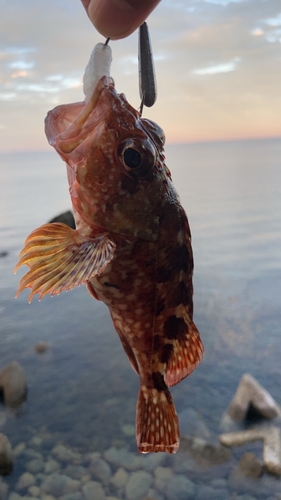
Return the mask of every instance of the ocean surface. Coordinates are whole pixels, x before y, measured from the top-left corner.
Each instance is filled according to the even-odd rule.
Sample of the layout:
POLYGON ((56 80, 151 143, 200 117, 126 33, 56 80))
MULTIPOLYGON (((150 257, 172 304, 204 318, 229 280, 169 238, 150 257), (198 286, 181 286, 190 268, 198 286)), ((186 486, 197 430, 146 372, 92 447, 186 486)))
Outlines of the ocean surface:
MULTIPOLYGON (((26 498, 44 498, 41 485, 46 479, 46 463, 54 454, 53 449, 58 443, 80 453, 82 466, 86 467, 88 454, 98 452, 103 462, 110 448, 124 449, 138 458, 134 434, 135 408, 140 382, 132 370, 114 329, 106 306, 90 297, 84 286, 54 298, 47 296, 40 303, 36 297, 28 304, 28 290, 14 298, 19 280, 25 271, 22 267, 14 277, 13 270, 26 237, 31 231, 60 213, 71 208, 64 165, 54 151, 39 153, 0 154, 0 256, 0 369, 13 360, 18 361, 25 371, 28 383, 28 398, 20 411, 14 412, 1 405, 2 426, 0 431, 6 435, 14 448, 20 446, 12 474, 3 480, 11 492, 17 487, 18 494, 26 498), (30 485, 20 489, 18 483, 20 477, 27 469, 33 449, 33 458, 44 463, 33 474, 37 490, 29 491, 30 485), (36 353, 33 346, 40 341, 48 342, 49 349, 42 356, 36 353)), ((205 346, 204 360, 192 375, 173 388, 172 392, 181 421, 182 435, 195 435, 218 445, 222 415, 229 404, 244 373, 251 373, 281 405, 281 138, 217 143, 170 145, 166 147, 167 163, 189 219, 192 234, 195 265, 194 278, 194 298, 195 320, 205 346), (199 420, 204 431, 200 437, 199 420)), ((168 485, 167 490, 158 488, 153 467, 148 473, 152 477, 149 491, 144 493, 136 491, 135 500, 145 498, 176 500, 280 499, 281 481, 265 473, 258 479, 246 479, 236 475, 238 462, 245 451, 252 451, 262 460, 262 444, 252 443, 233 450, 230 461, 209 469, 199 463, 181 469, 181 454, 159 458, 157 464, 170 469, 172 474, 186 477, 193 486, 188 494, 176 492, 168 485)), ((130 499, 127 486, 117 488, 112 481, 103 481, 92 471, 91 481, 101 481, 105 496, 120 499, 130 499)), ((112 476, 118 468, 118 461, 107 460, 112 476)), ((72 499, 84 499, 81 487, 72 499)), ((66 463, 61 460, 59 474, 65 474, 66 463)), ((53 494, 53 498, 62 498, 61 491, 53 494)))

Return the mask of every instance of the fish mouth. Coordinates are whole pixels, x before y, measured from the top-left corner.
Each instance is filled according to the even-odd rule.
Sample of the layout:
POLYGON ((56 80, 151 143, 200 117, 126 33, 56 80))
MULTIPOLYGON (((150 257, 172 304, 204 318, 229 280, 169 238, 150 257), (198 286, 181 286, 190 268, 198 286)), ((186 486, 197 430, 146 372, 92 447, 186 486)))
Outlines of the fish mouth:
POLYGON ((71 104, 61 105, 48 112, 45 122, 45 131, 48 141, 58 152, 62 156, 71 153, 75 148, 86 140, 91 129, 91 133, 104 117, 105 108, 110 109, 113 100, 119 97, 115 89, 114 81, 111 77, 103 76, 96 84, 88 103, 82 102, 71 104), (99 106, 101 101, 104 101, 101 106, 99 106), (106 96, 105 99, 101 99, 102 96, 106 96))

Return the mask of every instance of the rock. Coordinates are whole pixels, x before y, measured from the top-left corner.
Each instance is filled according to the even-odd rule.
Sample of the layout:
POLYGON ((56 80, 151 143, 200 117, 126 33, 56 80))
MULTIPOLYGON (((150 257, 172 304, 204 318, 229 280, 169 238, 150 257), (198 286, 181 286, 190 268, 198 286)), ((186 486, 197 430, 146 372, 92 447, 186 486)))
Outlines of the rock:
POLYGON ((45 467, 44 461, 40 459, 34 459, 26 463, 26 469, 30 472, 35 474, 44 470, 44 465, 45 467))
POLYGON ((18 456, 22 455, 26 447, 26 444, 23 442, 20 443, 15 447, 13 451, 13 455, 14 457, 18 457, 18 456))
POLYGON ((40 497, 40 488, 36 486, 33 485, 28 488, 28 493, 33 497, 40 497))
POLYGON ((258 440, 263 440, 264 444, 263 453, 263 457, 265 466, 270 473, 277 475, 281 475, 281 442, 280 429, 272 426, 273 427, 255 428, 245 431, 224 434, 220 435, 220 441, 227 446, 239 446, 245 443, 258 440))
POLYGON ((148 491, 153 481, 152 475, 147 472, 143 471, 137 471, 131 473, 125 487, 125 492, 127 500, 140 500, 148 491))
POLYGON ((249 374, 243 374, 236 392, 227 410, 228 413, 233 420, 240 421, 245 418, 249 409, 251 404, 259 414, 265 418, 272 419, 280 415, 281 411, 279 406, 266 389, 261 386, 256 379, 249 374))
POLYGON ((133 437, 135 434, 135 426, 130 424, 124 424, 121 429, 124 435, 128 437, 133 437))
POLYGON ((46 477, 41 486, 41 492, 44 493, 53 495, 55 497, 59 497, 71 493, 76 492, 80 486, 80 482, 72 479, 66 475, 54 473, 46 477))
POLYGON ((82 488, 83 493, 86 499, 87 500, 105 500, 105 494, 102 486, 100 483, 93 481, 89 481, 89 482, 85 484, 82 488))
POLYGON ((15 492, 11 492, 8 498, 8 500, 22 500, 23 497, 15 492))
POLYGON ((19 363, 15 361, 13 361, 0 371, 0 389, 3 393, 4 401, 6 405, 12 408, 15 408, 19 406, 25 401, 27 392, 27 387, 26 378, 23 370, 19 363))
POLYGON ((97 459, 92 459, 90 464, 89 469, 91 473, 95 478, 99 480, 104 484, 108 484, 110 480, 112 474, 111 469, 109 465, 106 461, 101 458, 95 458, 97 459))
POLYGON ((155 478, 154 485, 156 489, 163 493, 167 492, 166 491, 167 486, 168 482, 171 478, 173 476, 173 472, 172 469, 164 467, 158 467, 154 470, 155 478))
POLYGON ((80 464, 82 460, 81 454, 75 450, 73 450, 63 445, 59 444, 53 448, 52 453, 59 461, 64 462, 69 462, 75 464, 80 464))
POLYGON ((8 439, 5 435, 0 433, 0 475, 5 475, 9 474, 12 470, 13 466, 13 459, 12 448, 10 443, 8 439))
POLYGON ((182 475, 175 475, 169 479, 167 486, 166 493, 168 500, 186 500, 194 495, 195 489, 193 482, 189 480, 186 476, 182 475))
POLYGON ((30 441, 29 444, 32 446, 38 447, 42 445, 43 440, 42 437, 38 436, 34 436, 30 441))
POLYGON ((48 343, 43 341, 40 341, 34 345, 34 349, 38 354, 42 354, 46 352, 49 348, 49 344, 48 343))
POLYGON ((21 491, 26 489, 36 484, 36 479, 34 475, 28 472, 24 472, 19 478, 15 488, 17 491, 21 491))
POLYGON ((60 468, 60 464, 56 460, 50 459, 45 463, 44 470, 45 474, 50 474, 59 470, 60 468))
POLYGON ((50 223, 61 222, 65 224, 74 229, 75 229, 75 222, 74 217, 71 211, 67 211, 53 218, 53 219, 49 221, 50 223))
POLYGON ((31 460, 31 459, 38 460, 43 460, 43 454, 38 451, 33 450, 35 449, 30 448, 26 448, 24 451, 24 455, 31 460))
POLYGON ((64 474, 65 474, 73 479, 80 480, 83 478, 81 477, 88 475, 88 470, 84 467, 80 465, 69 465, 63 470, 64 474))
POLYGON ((76 493, 71 493, 60 497, 60 500, 84 500, 84 498, 81 492, 74 492, 76 493))
POLYGON ((182 410, 178 415, 180 426, 181 436, 187 435, 201 438, 207 440, 211 438, 211 433, 208 429, 204 421, 198 412, 190 408, 185 408, 187 409, 182 410))
POLYGON ((241 458, 238 464, 242 472, 245 476, 250 477, 257 478, 261 476, 263 472, 263 465, 257 458, 253 453, 245 453, 241 458))
POLYGON ((110 481, 116 489, 123 489, 127 481, 129 476, 128 472, 124 469, 123 468, 119 468, 111 478, 110 481))
POLYGON ((0 499, 2 500, 6 500, 8 495, 9 485, 4 482, 5 481, 0 480, 0 499))
POLYGON ((1 428, 5 425, 7 421, 7 417, 6 412, 2 411, 0 411, 0 428, 1 428))
POLYGON ((56 500, 55 497, 54 497, 51 495, 45 495, 43 494, 41 498, 41 500, 56 500))
POLYGON ((148 453, 150 454, 145 454, 140 456, 140 468, 141 468, 147 471, 153 471, 156 467, 160 466, 165 462, 167 457, 165 453, 148 453))
MULTIPOLYGON (((200 485, 197 492, 196 496, 196 500, 207 500, 205 499, 212 500, 227 500, 228 497, 226 496, 221 497, 219 494, 218 490, 214 490, 211 486, 205 485, 200 485)), ((225 492, 224 490, 223 495, 225 492)))
POLYGON ((220 465, 230 460, 231 456, 231 452, 227 447, 218 445, 211 444, 204 440, 199 438, 185 437, 181 440, 182 444, 181 448, 183 451, 188 451, 194 460, 201 465, 208 466, 220 465))
POLYGON ((114 447, 112 447, 105 451, 104 456, 107 461, 117 466, 118 467, 122 467, 130 471, 136 470, 140 468, 142 463, 142 457, 129 452, 126 448, 122 448, 118 449, 114 447))
POLYGON ((164 500, 164 498, 160 493, 153 489, 149 489, 145 498, 143 499, 146 500, 164 500))

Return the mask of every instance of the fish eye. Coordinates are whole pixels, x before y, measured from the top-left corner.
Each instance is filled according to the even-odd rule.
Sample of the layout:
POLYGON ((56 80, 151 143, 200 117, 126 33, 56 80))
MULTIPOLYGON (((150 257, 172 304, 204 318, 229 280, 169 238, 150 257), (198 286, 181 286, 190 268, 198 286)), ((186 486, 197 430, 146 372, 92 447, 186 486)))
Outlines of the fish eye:
POLYGON ((122 164, 125 169, 130 175, 144 177, 148 171, 154 167, 156 159, 156 152, 151 140, 142 138, 141 137, 137 137, 133 139, 128 138, 122 141, 119 145, 117 152, 122 164))
POLYGON ((135 149, 131 147, 129 147, 123 152, 123 156, 124 162, 128 168, 137 168, 141 165, 142 161, 142 157, 140 153, 135 149))

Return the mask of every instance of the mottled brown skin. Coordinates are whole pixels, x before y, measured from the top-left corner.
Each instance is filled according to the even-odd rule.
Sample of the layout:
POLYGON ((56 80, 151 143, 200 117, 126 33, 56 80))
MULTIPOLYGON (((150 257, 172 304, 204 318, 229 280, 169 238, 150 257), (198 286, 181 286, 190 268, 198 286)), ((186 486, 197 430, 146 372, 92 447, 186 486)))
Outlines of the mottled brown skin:
MULTIPOLYGON (((161 129, 151 122, 140 118, 139 113, 130 106, 123 95, 118 95, 110 78, 104 77, 98 82, 89 104, 79 103, 57 107, 47 115, 46 132, 49 141, 67 163, 69 184, 78 235, 91 241, 106 232, 116 247, 110 261, 94 276, 87 280, 88 291, 96 298, 108 305, 116 329, 134 370, 140 375, 140 392, 137 407, 136 430, 138 446, 141 452, 160 451, 175 452, 179 445, 178 421, 172 398, 167 386, 174 385, 193 371, 202 358, 203 348, 197 329, 193 322, 192 282, 193 262, 190 232, 186 215, 172 184, 170 174, 165 164, 163 152, 163 138, 161 129), (140 153, 142 160, 140 166, 132 168, 126 165, 125 154, 127 147, 135 149, 140 153)), ((51 290, 53 294, 61 291, 51 290)))

